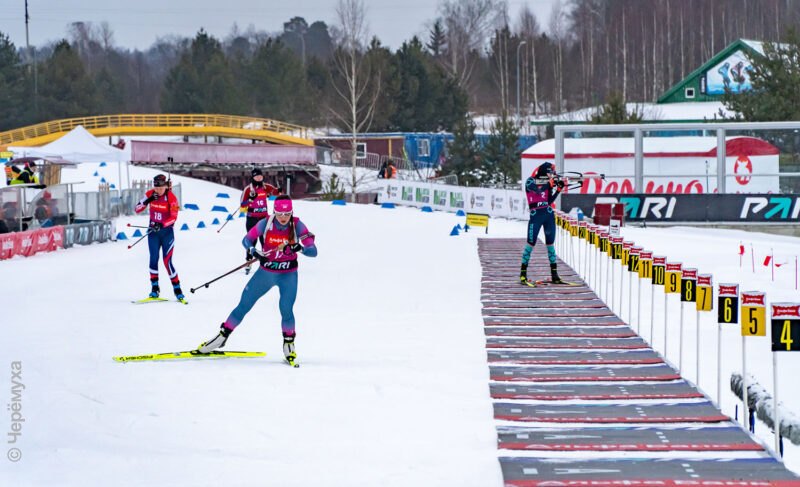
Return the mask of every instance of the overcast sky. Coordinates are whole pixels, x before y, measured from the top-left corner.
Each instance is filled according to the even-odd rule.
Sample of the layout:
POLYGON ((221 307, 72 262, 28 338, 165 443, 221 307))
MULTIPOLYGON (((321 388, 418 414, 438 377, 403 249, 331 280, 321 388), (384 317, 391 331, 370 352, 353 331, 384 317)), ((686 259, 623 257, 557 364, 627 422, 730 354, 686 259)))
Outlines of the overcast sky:
MULTIPOLYGON (((320 19, 330 25, 334 23, 336 0, 214 0, 28 0, 30 20, 30 43, 38 46, 67 36, 67 25, 75 21, 108 22, 114 33, 116 47, 146 49, 159 37, 171 34, 193 37, 201 27, 216 37, 225 39, 235 22, 242 31, 252 24, 257 31, 282 32, 283 23, 295 16, 304 17, 309 24, 320 19)), ((382 43, 394 49, 415 34, 427 39, 427 27, 437 14, 437 0, 366 0, 370 34, 378 36, 382 43)), ((7 34, 15 45, 20 47, 25 45, 24 0, 0 0, 0 32, 7 34)), ((536 16, 542 28, 546 29, 552 7, 558 0, 509 0, 509 9, 513 26, 521 7, 527 4, 536 16)))

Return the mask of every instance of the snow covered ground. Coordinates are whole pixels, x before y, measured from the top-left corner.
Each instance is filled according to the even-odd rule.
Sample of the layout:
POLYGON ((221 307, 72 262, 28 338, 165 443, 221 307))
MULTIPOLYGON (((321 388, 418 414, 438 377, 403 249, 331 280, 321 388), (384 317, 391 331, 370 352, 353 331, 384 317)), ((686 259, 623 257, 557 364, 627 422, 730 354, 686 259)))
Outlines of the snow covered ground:
MULTIPOLYGON (((264 359, 119 364, 111 356, 191 349, 212 336, 237 302, 248 277, 241 271, 189 296, 188 307, 173 302, 139 305, 129 303, 149 292, 146 244, 127 250, 128 241, 94 245, 0 262, 0 286, 8 300, 2 314, 6 332, 0 343, 2 398, 7 405, 12 391, 12 362, 21 362, 21 431, 16 444, 23 457, 16 463, 0 460, 0 485, 70 486, 170 484, 179 485, 301 485, 370 486, 447 485, 486 486, 502 484, 488 379, 480 296, 480 271, 476 240, 483 232, 449 236, 451 228, 464 220, 450 214, 300 201, 295 212, 317 236, 319 258, 301 258, 297 317, 300 370, 283 366, 276 291, 261 300, 228 342, 229 350, 266 350, 264 359)), ((717 282, 740 282, 742 290, 765 290, 770 301, 800 301, 800 297, 788 280, 772 283, 766 270, 739 269, 738 242, 753 243, 757 255, 774 246, 776 255, 795 255, 800 247, 800 239, 720 230, 625 227, 623 236, 672 259, 712 274, 717 282)), ((186 291, 242 263, 243 219, 234 221, 218 234, 210 221, 226 215, 209 211, 214 204, 232 208, 233 200, 215 197, 221 191, 236 197, 236 189, 174 176, 182 185, 183 203, 198 203, 200 211, 182 211, 178 223, 188 223, 192 230, 176 232, 175 264, 186 291), (195 228, 201 219, 209 228, 195 228)), ((701 325, 703 352, 701 387, 715 399, 715 317, 707 316, 701 325)), ((739 366, 739 329, 725 329, 722 411, 732 416, 735 401, 726 380, 739 366)), ((771 391, 771 361, 767 338, 749 340, 749 370, 771 391)), ((800 357, 781 355, 782 399, 789 409, 800 412, 800 392, 792 388, 791 377, 800 357)), ((686 313, 683 369, 694 380, 694 312, 686 313)), ((490 237, 523 237, 526 222, 495 219, 491 222, 490 237)), ((94 164, 65 172, 65 178, 93 181, 94 164)), ((787 444, 787 466, 800 472, 800 450, 787 444)), ((671 337, 677 334, 677 301, 671 296, 671 337)), ((132 179, 152 178, 156 171, 131 167, 132 179)), ((146 216, 119 219, 118 231, 127 223, 146 224, 146 216)), ((644 286, 642 315, 649 317, 649 286, 644 286)), ((661 350, 662 324, 657 318, 655 346, 661 350)), ((118 171, 112 166, 98 170, 112 181, 118 171)), ((675 363, 676 339, 671 338, 669 359, 675 363)), ((771 446, 771 434, 761 428, 756 432, 771 446)), ((659 289, 656 295, 657 315, 664 303, 659 289)), ((0 423, 11 430, 11 410, 0 423)), ((162 289, 169 285, 162 268, 162 289)))
MULTIPOLYGON (((480 270, 474 237, 450 238, 449 231, 459 221, 454 215, 421 213, 417 210, 297 202, 296 213, 317 236, 320 257, 301 261, 299 294, 296 308, 300 370, 283 366, 276 292, 263 297, 229 341, 228 349, 266 350, 266 359, 119 364, 111 356, 190 349, 214 335, 237 301, 248 277, 239 272, 191 295, 188 307, 173 302, 139 305, 129 303, 149 292, 146 245, 127 250, 129 241, 94 245, 0 262, 4 296, 13 297, 2 313, 7 337, 0 342, 5 371, 3 402, 9 401, 12 361, 21 361, 23 427, 17 444, 23 455, 19 462, 0 461, 0 485, 139 485, 160 482, 178 485, 501 485, 479 302, 480 270)), ((211 224, 211 205, 232 203, 215 197, 218 192, 236 193, 228 187, 176 177, 182 183, 184 203, 198 203, 201 211, 183 211, 178 221, 193 228, 176 234, 175 264, 186 291, 242 263, 243 219, 234 221, 218 234, 215 226, 195 229, 198 220, 211 224)), ((97 166, 81 168, 68 177, 89 178, 97 166)), ((152 169, 130 168, 136 179, 153 177, 152 169)), ((146 225, 146 216, 118 221, 119 230, 128 222, 146 225)), ((496 226, 510 235, 517 233, 516 223, 496 226)), ((2 427, 10 428, 9 411, 2 427)), ((162 269, 162 288, 169 285, 162 269)))

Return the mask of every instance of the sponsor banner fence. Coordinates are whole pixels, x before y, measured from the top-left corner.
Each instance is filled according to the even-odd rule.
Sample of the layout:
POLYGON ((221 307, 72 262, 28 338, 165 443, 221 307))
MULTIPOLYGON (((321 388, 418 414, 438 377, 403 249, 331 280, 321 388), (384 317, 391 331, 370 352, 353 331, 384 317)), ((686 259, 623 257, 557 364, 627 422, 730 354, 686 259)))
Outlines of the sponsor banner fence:
POLYGON ((487 214, 493 217, 502 217, 528 220, 529 212, 524 192, 518 189, 509 190, 503 189, 474 188, 415 181, 393 180, 385 183, 379 197, 379 202, 388 202, 419 207, 428 206, 436 210, 455 212, 462 209, 466 212, 487 214))
POLYGON ((94 222, 64 226, 58 226, 20 232, 13 232, 0 235, 0 260, 6 260, 18 255, 28 257, 40 252, 52 252, 59 248, 68 248, 76 244, 85 245, 95 242, 104 242, 112 239, 112 224, 108 221, 104 222, 94 222))
POLYGON ((601 195, 563 194, 561 204, 563 210, 568 212, 575 208, 580 208, 584 214, 593 216, 595 203, 625 203, 625 218, 630 221, 667 222, 751 222, 796 223, 800 221, 800 194, 704 194, 682 195, 619 194, 601 195))

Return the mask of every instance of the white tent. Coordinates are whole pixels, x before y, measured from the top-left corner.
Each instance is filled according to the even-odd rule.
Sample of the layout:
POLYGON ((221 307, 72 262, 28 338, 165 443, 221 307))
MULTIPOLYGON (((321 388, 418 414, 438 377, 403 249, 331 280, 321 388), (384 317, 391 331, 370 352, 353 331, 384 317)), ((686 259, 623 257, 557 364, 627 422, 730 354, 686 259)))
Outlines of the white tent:
POLYGON ((86 163, 117 162, 119 166, 119 177, 120 185, 122 184, 121 167, 126 158, 124 151, 99 141, 82 126, 77 126, 65 135, 50 143, 39 147, 9 146, 8 150, 14 152, 15 157, 37 157, 45 159, 60 159, 77 164, 86 163))

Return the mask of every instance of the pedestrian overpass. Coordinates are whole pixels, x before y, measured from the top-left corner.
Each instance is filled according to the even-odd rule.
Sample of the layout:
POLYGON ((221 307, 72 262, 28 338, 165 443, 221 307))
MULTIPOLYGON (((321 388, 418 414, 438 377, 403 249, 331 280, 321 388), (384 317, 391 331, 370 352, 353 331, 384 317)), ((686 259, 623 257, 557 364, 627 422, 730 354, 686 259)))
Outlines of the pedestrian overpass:
POLYGON ((211 136, 257 140, 275 144, 313 146, 314 142, 311 138, 311 129, 301 126, 270 119, 216 114, 120 114, 64 119, 41 123, 0 133, 0 149, 9 145, 22 146, 38 146, 54 141, 79 125, 83 127, 95 136, 130 136, 145 135, 168 136, 211 136))

